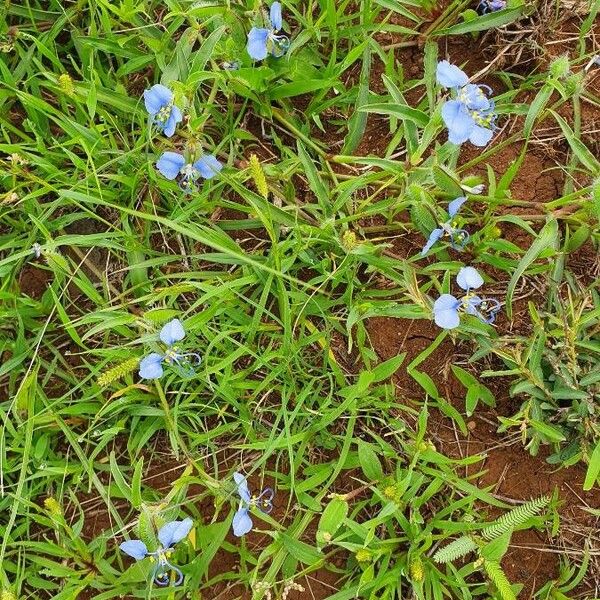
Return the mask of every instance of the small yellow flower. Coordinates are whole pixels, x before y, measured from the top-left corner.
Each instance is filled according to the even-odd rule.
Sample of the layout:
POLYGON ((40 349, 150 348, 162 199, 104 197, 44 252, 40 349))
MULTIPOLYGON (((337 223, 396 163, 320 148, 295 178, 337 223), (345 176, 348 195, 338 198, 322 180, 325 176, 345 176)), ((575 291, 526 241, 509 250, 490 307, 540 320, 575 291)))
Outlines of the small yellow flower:
POLYGON ((253 181, 254 181, 256 188, 260 195, 267 199, 269 194, 269 190, 264 171, 260 162, 258 158, 255 154, 251 154, 249 161, 249 165, 253 181))
POLYGON ((342 244, 345 249, 350 252, 360 245, 355 232, 350 230, 346 230, 342 236, 342 244))
POLYGON ((384 490, 384 496, 389 499, 393 501, 396 496, 396 487, 393 485, 388 485, 384 490))
POLYGON ((411 562, 410 567, 410 573, 412 581, 419 582, 423 581, 424 577, 424 571, 422 562, 418 557, 411 562))
POLYGON ((60 75, 58 79, 58 83, 62 91, 68 96, 72 96, 75 91, 73 81, 69 74, 65 73, 60 75))
POLYGON ((373 557, 372 554, 369 550, 363 548, 358 550, 355 555, 358 562, 361 563, 367 562, 371 562, 373 557))
POLYGON ((49 497, 44 500, 44 505, 46 509, 51 515, 56 516, 62 516, 62 509, 60 505, 56 499, 52 497, 49 497))

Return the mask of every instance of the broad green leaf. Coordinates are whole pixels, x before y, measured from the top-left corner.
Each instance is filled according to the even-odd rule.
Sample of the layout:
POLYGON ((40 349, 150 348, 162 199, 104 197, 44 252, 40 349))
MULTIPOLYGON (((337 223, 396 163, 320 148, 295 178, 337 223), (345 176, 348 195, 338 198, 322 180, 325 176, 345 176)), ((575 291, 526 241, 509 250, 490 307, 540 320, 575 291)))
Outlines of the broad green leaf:
POLYGON ((459 35, 487 30, 500 27, 511 23, 526 13, 526 9, 524 5, 516 8, 502 10, 483 15, 476 19, 456 24, 447 28, 435 32, 436 36, 455 35, 459 35))
POLYGON ((394 116, 404 121, 406 120, 414 123, 424 128, 429 122, 429 116, 425 113, 419 110, 406 105, 381 103, 362 106, 359 110, 363 112, 371 113, 394 116))
POLYGON ((539 256, 543 252, 548 249, 555 249, 558 247, 559 235, 557 219, 553 218, 547 222, 534 240, 532 244, 519 262, 508 284, 506 299, 506 312, 508 317, 512 319, 512 299, 516 285, 527 269, 539 256))
POLYGON ((583 488, 586 492, 587 491, 591 490, 600 477, 600 440, 596 446, 590 457, 583 488))

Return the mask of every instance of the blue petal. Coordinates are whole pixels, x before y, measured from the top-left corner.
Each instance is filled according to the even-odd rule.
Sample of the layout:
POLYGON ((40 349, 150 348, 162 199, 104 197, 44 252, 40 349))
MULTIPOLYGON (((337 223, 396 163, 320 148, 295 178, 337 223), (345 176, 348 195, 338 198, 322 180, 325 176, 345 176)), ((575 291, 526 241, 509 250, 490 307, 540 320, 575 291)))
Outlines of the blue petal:
POLYGON ((233 531, 234 535, 238 537, 242 536, 250 531, 253 527, 253 523, 248 513, 248 508, 241 507, 235 514, 233 520, 233 531))
POLYGON ((475 126, 475 122, 468 112, 464 104, 457 100, 450 100, 445 103, 442 108, 442 117, 449 131, 449 140, 455 144, 461 144, 467 140, 471 134, 475 126))
POLYGON ((254 60, 262 60, 266 58, 268 53, 267 46, 267 42, 269 34, 269 30, 262 28, 253 27, 248 34, 247 45, 247 52, 254 60))
POLYGON ((484 282, 483 278, 481 276, 475 268, 468 266, 460 269, 457 275, 456 280, 459 286, 464 290, 475 289, 479 288, 484 282))
POLYGON ((163 356, 157 353, 152 353, 140 361, 139 372, 139 376, 144 379, 155 379, 160 378, 163 374, 163 370, 162 366, 163 356))
POLYGON ((445 60, 438 63, 436 73, 436 77, 439 84, 447 88, 462 87, 468 83, 468 77, 461 69, 445 60))
POLYGON ((449 203, 448 208, 448 213, 450 217, 454 217, 458 212, 463 204, 466 202, 467 198, 465 197, 459 197, 449 203))
POLYGON ((435 302, 433 308, 434 312, 439 311, 452 309, 453 310, 457 310, 460 305, 460 301, 457 298, 450 294, 442 294, 435 302))
POLYGON ((158 538, 164 548, 169 548, 186 537, 189 533, 193 525, 193 522, 191 518, 187 518, 181 521, 173 521, 166 524, 158 531, 158 538))
POLYGON ((235 472, 233 476, 238 489, 238 493, 244 502, 250 503, 251 499, 251 495, 248 486, 246 478, 239 472, 235 472))
POLYGON ((146 108, 149 114, 153 115, 159 112, 161 108, 166 106, 173 100, 173 94, 170 89, 160 84, 156 84, 149 89, 144 91, 144 100, 146 108))
POLYGON ((176 178, 185 164, 185 160, 182 154, 174 152, 164 152, 156 163, 157 170, 167 179, 172 180, 176 178))
POLYGON ((476 124, 469 137, 470 142, 475 145, 479 147, 485 146, 489 143, 493 136, 493 130, 482 127, 476 124))
POLYGON ((435 228, 430 234, 427 242, 424 246, 421 252, 421 255, 425 255, 431 248, 440 238, 443 234, 443 229, 439 228, 435 228))
POLYGON ((119 548, 128 555, 132 557, 136 560, 142 560, 148 553, 146 545, 140 540, 129 540, 131 541, 126 541, 120 544, 119 548))
POLYGON ((172 137, 175 131, 177 123, 182 122, 182 114, 179 108, 173 105, 168 119, 164 126, 163 131, 166 137, 172 137))
POLYGON ((214 155, 209 155, 205 154, 193 164, 194 168, 199 172, 202 177, 206 179, 210 179, 216 175, 222 170, 223 166, 216 158, 214 155))
POLYGON ((436 325, 444 329, 452 329, 458 327, 460 323, 460 318, 459 314, 457 310, 448 310, 444 311, 440 311, 435 313, 434 318, 436 325))
POLYGON ((460 302, 453 296, 449 294, 443 294, 435 301, 433 309, 435 323, 440 327, 447 329, 451 329, 457 327, 460 323, 460 319, 458 309, 460 302))
POLYGON ((477 306, 478 307, 482 302, 481 298, 475 295, 468 299, 465 310, 466 310, 467 314, 478 316, 480 316, 477 306))
POLYGON ((185 336, 185 332, 182 323, 177 319, 173 319, 162 327, 159 336, 161 341, 165 344, 169 346, 173 345, 177 341, 182 340, 185 336))
POLYGON ((282 8, 280 2, 274 1, 270 8, 270 19, 272 27, 276 32, 282 28, 282 8))
POLYGON ((483 89, 479 86, 475 84, 468 84, 461 90, 459 95, 461 100, 467 105, 469 109, 486 110, 491 107, 491 103, 485 94, 483 89))

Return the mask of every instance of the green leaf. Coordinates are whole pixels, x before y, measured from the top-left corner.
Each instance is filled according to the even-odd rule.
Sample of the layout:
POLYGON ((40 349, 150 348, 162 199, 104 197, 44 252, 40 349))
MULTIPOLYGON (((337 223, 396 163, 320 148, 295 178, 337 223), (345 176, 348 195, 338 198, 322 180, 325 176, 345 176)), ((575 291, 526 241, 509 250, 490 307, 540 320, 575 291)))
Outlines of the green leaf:
POLYGON ((401 365, 407 353, 402 353, 387 360, 372 369, 373 382, 379 382, 387 379, 395 373, 401 365))
POLYGON ((359 110, 363 112, 387 115, 396 117, 403 121, 410 121, 424 128, 429 122, 429 116, 425 113, 419 110, 406 105, 382 103, 378 103, 376 104, 372 104, 361 107, 359 110))
POLYGON ((544 108, 545 107, 553 92, 553 86, 549 84, 545 84, 538 93, 532 102, 527 113, 524 126, 524 134, 526 138, 529 138, 534 124, 537 117, 544 108))
POLYGON ((590 458, 583 487, 583 491, 587 491, 591 490, 594 485, 599 478, 600 474, 600 442, 598 442, 590 458))
POLYGON ((481 16, 477 19, 459 23, 447 28, 435 32, 435 36, 456 35, 461 35, 467 33, 477 32, 500 27, 513 22, 525 13, 525 7, 521 6, 516 8, 502 10, 481 16))
POLYGON ((478 385, 474 385, 476 386, 469 387, 465 398, 465 411, 467 416, 472 416, 476 408, 480 398, 478 387, 478 385))
POLYGON ((362 63, 359 85, 355 106, 355 111, 349 121, 348 128, 348 133, 344 141, 343 154, 351 154, 359 144, 364 134, 367 122, 367 114, 359 110, 368 100, 370 91, 369 88, 369 79, 371 67, 371 50, 369 45, 366 45, 363 52, 362 63))
POLYGON ((334 497, 325 508, 319 521, 318 528, 316 536, 317 542, 320 547, 327 545, 342 524, 348 513, 349 509, 348 502, 338 497, 334 497))
POLYGON ((508 548, 511 540, 512 530, 510 530, 483 546, 480 550, 481 555, 484 559, 497 562, 500 562, 508 548))
POLYGON ((308 566, 313 566, 323 561, 323 557, 319 551, 313 547, 284 533, 279 533, 279 537, 282 541, 287 551, 295 558, 302 563, 308 566))
POLYGON ((135 508, 139 508, 142 503, 142 497, 141 488, 143 473, 144 459, 143 454, 137 461, 135 467, 131 485, 131 498, 132 504, 135 508))
POLYGON ((433 176, 437 186, 443 191, 455 198, 465 195, 457 176, 444 167, 439 165, 437 165, 432 168, 433 176))
POLYGON ((217 44, 227 29, 227 26, 223 25, 212 32, 203 42, 199 50, 194 53, 193 59, 191 64, 189 77, 192 78, 198 73, 204 70, 217 44))
POLYGON ((473 387, 479 383, 478 379, 473 375, 464 369, 456 365, 451 365, 451 368, 455 376, 465 388, 473 387))
POLYGON ((553 442, 558 442, 565 441, 565 437, 561 430, 555 427, 537 420, 531 419, 530 424, 535 430, 543 435, 553 442))
POLYGON ((557 249, 559 233, 557 220, 552 217, 544 226, 516 267, 508 285, 506 299, 506 312, 508 317, 512 319, 512 300, 517 283, 526 270, 539 256, 544 251, 549 248, 557 249))
POLYGON ((110 465, 111 471, 111 475, 113 479, 119 490, 125 499, 131 500, 132 496, 131 488, 126 482, 122 473, 117 463, 116 458, 114 451, 111 451, 109 458, 110 465))
POLYGON ((550 111, 560 126, 572 150, 581 163, 593 174, 596 174, 600 172, 600 163, 583 142, 577 137, 564 119, 557 113, 553 111, 550 111))
POLYGON ((364 474, 370 481, 377 482, 383 480, 385 476, 380 462, 376 452, 373 449, 372 445, 360 440, 358 442, 358 456, 360 465, 364 474))

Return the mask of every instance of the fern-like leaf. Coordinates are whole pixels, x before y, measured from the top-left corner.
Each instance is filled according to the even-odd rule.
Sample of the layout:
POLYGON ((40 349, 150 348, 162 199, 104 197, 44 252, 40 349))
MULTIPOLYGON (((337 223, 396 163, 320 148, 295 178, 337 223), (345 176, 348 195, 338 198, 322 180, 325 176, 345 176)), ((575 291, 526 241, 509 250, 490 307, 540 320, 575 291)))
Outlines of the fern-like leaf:
POLYGON ((120 364, 102 373, 98 378, 98 386, 105 387, 117 380, 122 378, 129 373, 133 371, 138 367, 140 360, 138 357, 133 357, 120 364))
POLYGON ((433 556, 434 561, 438 563, 446 563, 451 562, 477 549, 478 545, 474 542, 472 538, 468 536, 463 536, 453 541, 443 548, 439 549, 433 556))
POLYGON ((437 223, 429 208, 423 203, 414 203, 410 208, 410 217, 413 224, 425 237, 428 237, 432 230, 437 227, 437 223))
POLYGON ((495 586, 500 594, 502 600, 516 600, 516 597, 513 591, 510 583, 499 563, 485 560, 483 564, 485 570, 489 578, 495 586))
POLYGON ((487 540, 492 540, 522 525, 529 519, 538 514, 549 502, 549 497, 542 497, 537 499, 533 499, 524 504, 513 509, 499 518, 481 531, 481 535, 487 540))

